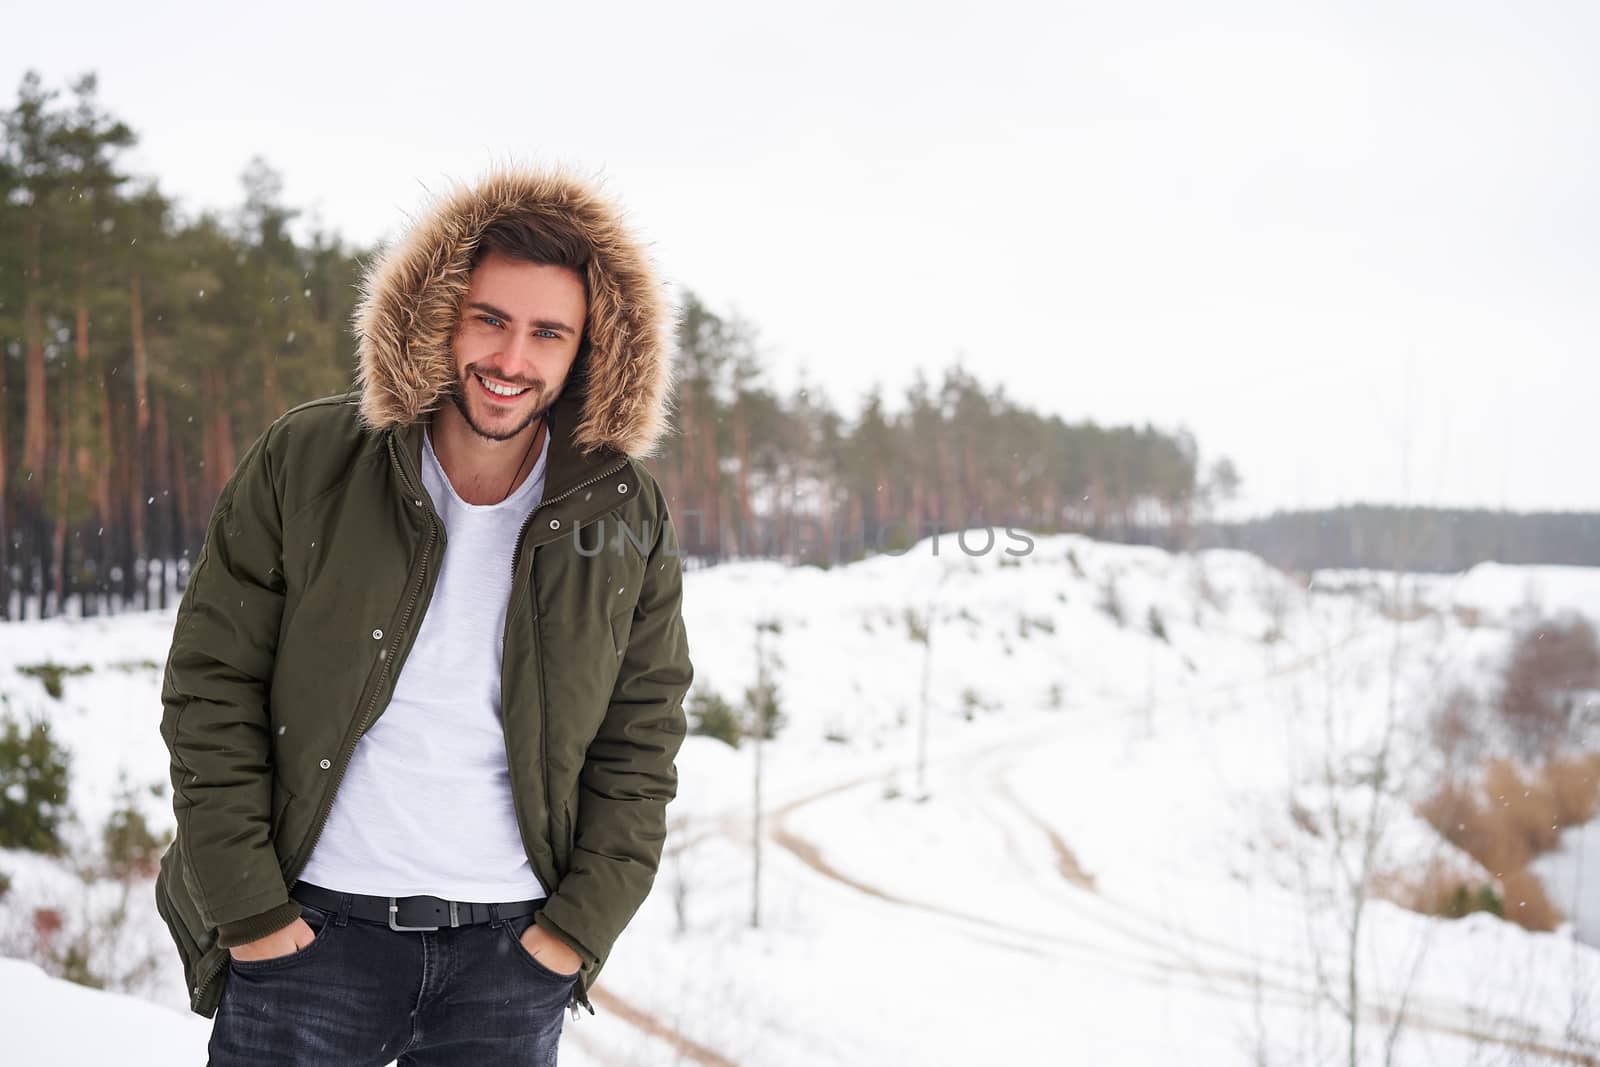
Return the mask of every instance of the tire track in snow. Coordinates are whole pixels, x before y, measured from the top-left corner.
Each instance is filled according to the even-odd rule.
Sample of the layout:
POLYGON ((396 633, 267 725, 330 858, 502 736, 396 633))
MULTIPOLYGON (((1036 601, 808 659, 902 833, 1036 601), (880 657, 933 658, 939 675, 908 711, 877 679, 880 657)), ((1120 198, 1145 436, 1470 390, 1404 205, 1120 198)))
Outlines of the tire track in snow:
MULTIPOLYGON (((788 817, 799 809, 844 792, 879 780, 880 772, 838 783, 788 802, 769 813, 767 836, 809 868, 832 881, 894 906, 937 916, 977 930, 983 940, 999 948, 1039 958, 1090 964, 1103 970, 1109 966, 1131 978, 1187 987, 1193 991, 1232 997, 1224 983, 1254 977, 1235 970, 1198 965, 1173 968, 1170 944, 1143 934, 1120 931, 1134 946, 1119 946, 1053 931, 1044 931, 956 908, 907 896, 851 875, 829 863, 819 846, 788 827, 788 817)), ((1041 731, 1036 731, 1027 738, 1006 740, 983 751, 989 756, 998 749, 1033 744, 1041 731)), ((1268 982, 1265 991, 1291 995, 1298 992, 1285 986, 1275 990, 1268 982)), ((956 753, 947 758, 971 757, 971 753, 956 753)))
MULTIPOLYGON (((1023 809, 1030 822, 1046 834, 1062 876, 1082 895, 1104 903, 1139 922, 1157 926, 1156 934, 1099 916, 1084 916, 1140 945, 1158 950, 1159 960, 1064 935, 1024 927, 892 892, 832 866, 817 845, 788 827, 787 818, 799 809, 881 778, 881 770, 840 782, 783 804, 769 813, 768 837, 814 871, 836 883, 895 906, 937 915, 977 929, 996 947, 1062 959, 1077 955, 1104 967, 1109 961, 1129 977, 1155 979, 1170 988, 1177 976, 1199 980, 1186 985, 1194 991, 1240 1001, 1246 993, 1254 1003, 1266 1003, 1268 992, 1279 1006, 1300 1007, 1316 1004, 1321 994, 1305 984, 1306 973, 1282 961, 1265 961, 1225 942, 1202 938, 1199 942, 1249 963, 1247 968, 1200 961, 1170 940, 1175 932, 1168 923, 1100 895, 1065 839, 1037 814, 1023 809), (1289 978, 1264 978, 1260 967, 1263 962, 1291 973, 1289 978), (1025 942, 1043 942, 1057 951, 1042 950, 1025 942)), ((1486 1030, 1471 1020, 1476 1016, 1458 1005, 1412 999, 1401 1020, 1405 1026, 1587 1067, 1600 1067, 1600 1057, 1552 1042, 1537 1029, 1512 1018, 1495 1021, 1513 1033, 1486 1030)), ((1206 690, 1209 697, 1251 687, 1304 670, 1367 635, 1354 630, 1336 643, 1305 654, 1258 677, 1233 680, 1206 690)), ((979 752, 978 760, 1025 754, 1038 734, 1000 741, 979 752)), ((1397 1013, 1388 1006, 1367 1002, 1360 1009, 1367 1020, 1388 1026, 1396 1021, 1397 1013)), ((955 758, 970 767, 973 753, 959 752, 929 759, 939 764, 955 758)), ((732 817, 724 817, 724 831, 738 838, 732 817)), ((1021 805, 1007 788, 1012 804, 1021 805)), ((1177 703, 1176 697, 1160 703, 1177 703)))
MULTIPOLYGON (((1093 878, 1067 843, 1049 824, 1030 812, 1025 812, 1033 825, 1046 833, 1062 876, 1081 891, 1075 897, 1076 910, 1086 918, 1156 953, 1154 957, 1137 957, 1139 962, 1179 963, 1190 974, 1232 982, 1244 980, 1257 984, 1261 960, 1220 941, 1210 945, 1248 965, 1248 970, 1200 961, 1171 943, 1174 932, 1166 922, 1110 900, 1096 891, 1093 878), (1119 911, 1143 927, 1084 910, 1083 894, 1119 911)), ((1103 946, 1064 935, 1022 927, 898 895, 848 875, 824 861, 818 847, 786 826, 786 816, 801 808, 878 779, 882 772, 874 772, 823 788, 782 805, 770 814, 772 839, 820 873, 857 890, 905 906, 935 912, 1002 931, 1065 946, 1094 950, 1103 946)), ((954 762, 962 775, 998 757, 1013 760, 1016 754, 1031 752, 1039 742, 1057 734, 1053 723, 991 744, 976 752, 961 750, 931 758, 934 763, 954 762)), ((1324 648, 1311 650, 1256 677, 1229 680, 1207 688, 1207 698, 1233 692, 1306 670, 1365 636, 1363 631, 1352 631, 1324 648)), ((1300 987, 1280 981, 1266 984, 1283 994, 1297 995, 1300 987)), ((1160 701, 1154 707, 1189 701, 1194 694, 1187 692, 1160 701)), ((981 794, 968 789, 960 794, 969 798, 981 794)), ((1164 968, 1160 977, 1170 978, 1173 971, 1164 968)))
POLYGON ((707 1067, 738 1067, 737 1062, 681 1033, 655 1015, 636 1006, 620 996, 606 992, 597 985, 591 992, 591 998, 633 1027, 669 1046, 678 1055, 674 1063, 685 1061, 707 1067))
MULTIPOLYGON (((1305 982, 1266 978, 1257 970, 1210 964, 1194 960, 1169 941, 1144 932, 1119 931, 1137 941, 1160 950, 1165 959, 1155 959, 1057 933, 1019 926, 978 914, 898 894, 834 867, 826 860, 817 845, 787 827, 787 818, 798 809, 881 778, 878 772, 840 783, 784 804, 770 813, 768 837, 822 877, 893 906, 932 914, 975 929, 981 938, 1000 949, 1069 962, 1086 962, 1105 969, 1108 965, 1127 976, 1234 1001, 1300 1008, 1316 1004, 1321 995, 1305 982)), ((1458 1021, 1444 1016, 1472 1020, 1473 1013, 1450 1004, 1423 1007, 1430 1002, 1413 1000, 1403 1015, 1403 1026, 1522 1052, 1581 1067, 1600 1067, 1600 1056, 1554 1043, 1535 1028, 1511 1019, 1501 1021, 1509 1029, 1523 1029, 1524 1035, 1486 1030, 1470 1021, 1458 1021)), ((1366 1002, 1361 1007, 1364 1020, 1385 1025, 1394 1024, 1398 1013, 1385 1005, 1366 1002)), ((1022 748, 1027 742, 1013 739, 991 747, 986 756, 998 748, 1022 748)), ((1101 894, 1093 893, 1094 900, 1107 900, 1101 894)))

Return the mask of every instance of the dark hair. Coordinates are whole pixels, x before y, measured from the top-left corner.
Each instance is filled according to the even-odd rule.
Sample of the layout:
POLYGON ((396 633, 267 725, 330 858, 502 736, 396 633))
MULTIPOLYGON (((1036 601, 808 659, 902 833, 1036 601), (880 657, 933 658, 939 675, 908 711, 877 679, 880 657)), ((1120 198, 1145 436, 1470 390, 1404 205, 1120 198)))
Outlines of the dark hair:
MULTIPOLYGON (((491 223, 480 235, 470 257, 469 266, 473 270, 490 251, 512 258, 540 264, 571 268, 583 283, 586 305, 591 298, 587 271, 594 251, 588 237, 575 226, 553 219, 530 220, 518 218, 504 218, 491 223)), ((589 331, 585 326, 574 367, 580 369, 589 350, 589 331)))
POLYGON ((482 231, 470 259, 470 266, 475 268, 488 251, 494 251, 509 257, 536 263, 563 266, 575 270, 587 285, 587 268, 594 251, 589 240, 578 228, 557 220, 543 219, 536 222, 518 218, 502 218, 492 223, 482 231))

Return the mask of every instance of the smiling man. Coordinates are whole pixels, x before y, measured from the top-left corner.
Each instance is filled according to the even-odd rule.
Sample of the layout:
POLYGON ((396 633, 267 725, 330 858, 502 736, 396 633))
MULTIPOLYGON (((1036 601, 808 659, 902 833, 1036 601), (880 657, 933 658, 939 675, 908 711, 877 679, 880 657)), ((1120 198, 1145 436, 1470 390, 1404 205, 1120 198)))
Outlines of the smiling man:
POLYGON ((450 394, 453 406, 434 421, 429 440, 461 498, 471 504, 495 504, 511 496, 504 480, 495 477, 512 460, 511 484, 521 480, 546 431, 546 415, 560 393, 577 353, 581 331, 568 323, 582 323, 587 302, 582 278, 572 268, 518 257, 550 254, 529 241, 519 245, 520 229, 502 224, 487 231, 481 240, 454 345, 459 377, 450 394))
POLYGON ((642 463, 666 429, 668 307, 647 258, 597 191, 567 174, 508 168, 445 198, 369 270, 360 307, 358 388, 287 411, 251 446, 221 494, 181 603, 163 684, 162 734, 170 752, 178 835, 163 859, 156 900, 183 958, 194 1012, 213 1018, 211 1064, 554 1063, 563 1007, 592 1009, 586 992, 655 880, 686 722, 681 703, 693 676, 681 611, 681 570, 665 498, 642 463))

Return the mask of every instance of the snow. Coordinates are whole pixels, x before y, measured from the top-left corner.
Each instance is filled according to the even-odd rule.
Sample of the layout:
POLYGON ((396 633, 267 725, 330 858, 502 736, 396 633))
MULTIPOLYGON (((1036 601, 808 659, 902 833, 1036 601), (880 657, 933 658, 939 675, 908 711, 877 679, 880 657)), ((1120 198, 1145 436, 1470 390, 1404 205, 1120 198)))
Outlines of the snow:
POLYGON ((1596 897, 1593 887, 1600 883, 1600 821, 1564 830, 1558 849, 1535 859, 1532 865, 1543 883, 1563 908, 1574 925, 1577 937, 1588 945, 1600 945, 1600 901, 1596 897))
POLYGON ((0 1003, 5 1004, 5 1042, 7 1062, 30 1067, 82 1067, 87 1064, 112 1063, 125 1067, 170 1067, 178 1063, 205 1063, 210 1022, 188 1012, 175 1010, 136 997, 107 992, 48 976, 35 963, 0 957, 0 1003))
MULTIPOLYGON (((973 557, 949 533, 900 554, 829 569, 751 562, 690 571, 684 600, 698 689, 738 702, 756 678, 756 623, 777 620, 775 680, 788 725, 763 750, 760 927, 751 927, 753 747, 686 738, 667 849, 654 891, 619 942, 593 995, 599 1015, 565 1019, 564 1064, 728 1062, 774 1066, 874 1063, 1304 1064, 1347 1059, 1346 983, 1355 914, 1360 1062, 1381 1062, 1398 1012, 1392 1063, 1575 1062, 1563 1049, 1595 1055, 1600 1033, 1588 1004, 1600 963, 1584 918, 1544 935, 1480 914, 1449 922, 1351 893, 1350 869, 1403 873, 1431 856, 1475 868, 1409 810, 1430 779, 1424 718, 1447 681, 1486 687, 1531 603, 1600 618, 1600 570, 1484 564, 1460 575, 1404 575, 1400 586, 1417 610, 1390 611, 1395 576, 1363 570, 1290 576, 1241 551, 1182 553, 1041 535, 1025 557, 1004 554, 1017 543, 998 530, 995 551, 973 557), (1330 828, 1375 826, 1370 855, 1330 828), (915 768, 926 672, 927 765, 915 768), (928 644, 913 635, 931 611, 928 644), (1378 755, 1390 771, 1374 791, 1378 755)), ((0 690, 11 710, 43 712, 73 752, 71 803, 83 842, 113 809, 119 772, 139 787, 167 780, 158 690, 172 612, 0 625, 0 690), (50 659, 93 669, 63 676, 60 702, 18 667, 50 659)), ((23 1062, 201 1062, 210 1023, 190 1013, 175 954, 140 882, 117 949, 124 974, 148 951, 160 968, 120 993, 92 992, 17 960, 0 960, 23 1062), (70 1026, 69 1014, 138 1026, 70 1026)), ((34 905, 63 904, 69 932, 116 906, 115 885, 84 886, 60 860, 0 851, 13 888, 0 902, 8 944, 19 944, 34 905)), ((1574 880, 1565 849, 1539 861, 1554 896, 1574 880)), ((169 800, 143 789, 139 799, 157 832, 171 826, 169 800)))

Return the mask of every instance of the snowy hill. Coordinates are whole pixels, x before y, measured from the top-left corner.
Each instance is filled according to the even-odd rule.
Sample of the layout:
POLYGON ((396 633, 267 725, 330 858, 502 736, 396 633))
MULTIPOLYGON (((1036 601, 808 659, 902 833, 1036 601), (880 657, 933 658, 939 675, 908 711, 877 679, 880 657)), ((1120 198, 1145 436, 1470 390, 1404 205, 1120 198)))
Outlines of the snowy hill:
MULTIPOLYGON (((1481 914, 1450 922, 1349 893, 1351 865, 1397 876, 1431 856, 1474 867, 1409 810, 1429 773, 1423 724, 1445 679, 1482 685, 1531 601, 1600 615, 1600 578, 1585 569, 1483 566, 1460 576, 1406 576, 1400 611, 1390 575, 1342 571, 1292 578, 1239 551, 1181 555, 1066 536, 1036 537, 1029 553, 999 530, 992 551, 970 557, 950 534, 893 556, 825 570, 746 562, 688 573, 685 608, 699 693, 739 702, 756 679, 757 624, 768 620, 784 726, 763 748, 760 928, 751 928, 753 748, 692 735, 679 758, 680 792, 657 889, 624 936, 593 995, 599 1015, 567 1020, 562 1062, 754 1064, 1302 1064, 1341 1052, 1349 1038, 1349 945, 1356 945, 1361 1062, 1379 1062, 1392 1037, 1395 1063, 1600 1063, 1600 1027, 1585 999, 1600 973, 1600 953, 1574 941, 1570 927, 1541 935, 1481 914), (1381 751, 1389 774, 1367 773, 1381 751)), ((111 809, 119 771, 138 785, 166 782, 158 686, 173 616, 160 614, 0 625, 0 692, 10 710, 45 713, 71 749, 75 838, 85 849, 111 809), (25 668, 50 660, 89 669, 62 677, 59 701, 25 668)), ((96 1063, 113 1055, 101 1035, 149 1034, 152 1063, 202 1063, 210 1023, 188 1014, 183 982, 145 883, 136 887, 110 972, 128 977, 120 998, 47 977, 30 964, 0 960, 0 996, 26 1016, 19 1063, 96 1063), (66 1015, 113 1021, 111 1027, 66 1027, 66 1015), (140 978, 136 962, 150 953, 160 969, 140 978)), ((34 906, 60 906, 70 929, 117 905, 115 886, 83 884, 62 862, 0 850, 12 888, 0 901, 0 934, 22 945, 34 906)), ((166 792, 140 800, 153 826, 172 826, 166 792)))

